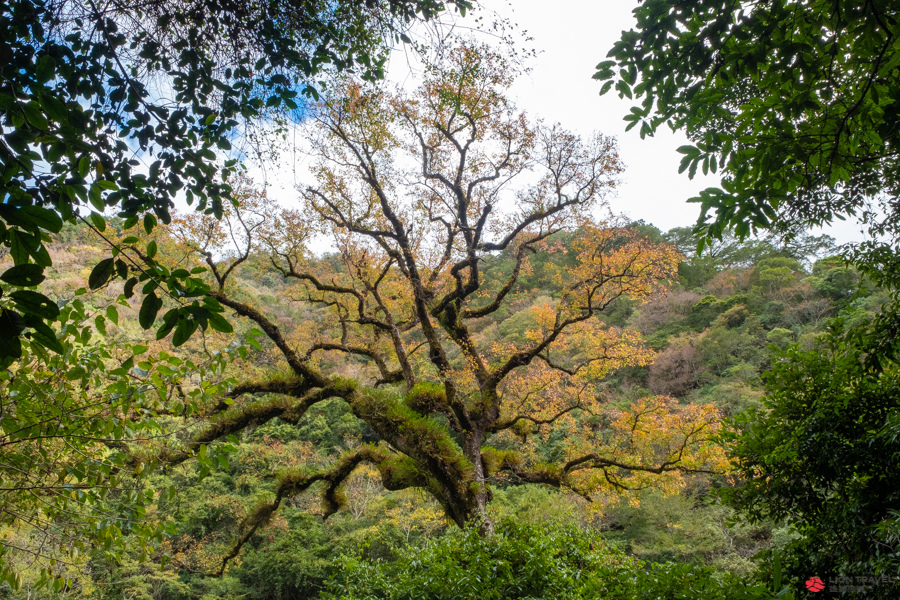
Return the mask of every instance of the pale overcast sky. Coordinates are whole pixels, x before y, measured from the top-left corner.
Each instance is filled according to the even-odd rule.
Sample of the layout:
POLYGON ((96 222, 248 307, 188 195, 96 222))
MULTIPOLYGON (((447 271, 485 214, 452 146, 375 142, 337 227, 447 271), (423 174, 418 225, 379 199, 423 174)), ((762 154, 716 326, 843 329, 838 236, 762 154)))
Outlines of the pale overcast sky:
MULTIPOLYGON (((623 31, 634 27, 633 10, 636 0, 556 0, 552 5, 544 0, 480 0, 485 20, 489 22, 491 11, 509 19, 533 38, 528 47, 538 50, 538 56, 531 61, 532 70, 514 85, 513 94, 520 108, 548 122, 559 122, 565 127, 586 136, 596 131, 617 137, 621 155, 626 167, 617 196, 611 200, 612 210, 635 220, 642 219, 664 230, 678 226, 690 226, 696 221, 700 208, 685 201, 705 187, 718 185, 718 178, 698 173, 693 180, 678 172, 680 157, 675 148, 688 142, 682 134, 661 130, 652 138, 641 139, 636 128, 626 133, 623 118, 634 103, 627 99, 620 99, 614 90, 600 98, 601 83, 592 79, 595 65, 606 59, 606 54, 623 31)), ((302 157, 291 170, 297 169, 292 177, 280 169, 273 181, 271 171, 266 179, 273 188, 290 188, 304 170, 302 157)), ((391 60, 388 79, 399 81, 409 80, 409 67, 405 57, 399 53, 391 60)), ((838 227, 826 231, 842 242, 860 238, 856 226, 840 222, 838 227)), ((470 16, 458 21, 463 26, 476 25, 470 16)))
MULTIPOLYGON (((544 0, 481 0, 484 7, 514 21, 533 38, 533 45, 539 52, 532 73, 518 83, 514 89, 521 107, 550 121, 558 121, 568 128, 587 134, 595 130, 617 137, 626 169, 618 197, 612 200, 613 211, 654 224, 664 231, 672 227, 693 225, 699 214, 699 206, 685 202, 704 188, 718 185, 719 178, 698 173, 693 180, 677 172, 681 156, 675 149, 688 142, 684 135, 663 129, 652 138, 641 139, 637 129, 625 132, 626 123, 622 119, 634 104, 631 100, 619 98, 613 89, 601 98, 598 93, 602 83, 592 79, 596 64, 606 59, 606 54, 624 31, 634 27, 633 9, 638 3, 634 0, 558 0, 550 5, 544 0)), ((861 239, 858 225, 838 221, 836 225, 824 231, 841 242, 861 239)))
POLYGON ((514 88, 520 107, 548 121, 558 121, 567 128, 586 134, 597 131, 618 137, 621 156, 626 166, 618 197, 612 200, 612 209, 635 220, 642 219, 663 229, 694 224, 699 211, 696 206, 684 202, 703 188, 719 184, 716 178, 697 175, 693 181, 678 173, 680 157, 674 150, 687 142, 685 137, 665 129, 652 138, 641 139, 636 129, 626 132, 623 118, 634 104, 629 99, 620 99, 614 89, 600 98, 600 82, 592 79, 596 64, 606 59, 606 55, 623 30, 633 26, 632 9, 636 4, 629 0, 558 0, 550 7, 546 2, 532 0, 509 2, 502 0, 484 0, 485 7, 511 19, 529 34, 538 53, 532 72, 521 79, 514 88))
MULTIPOLYGON (((602 97, 598 95, 601 84, 592 78, 596 64, 606 59, 606 55, 623 31, 635 27, 632 11, 637 4, 636 0, 558 0, 550 6, 545 0, 482 0, 484 7, 510 18, 534 38, 534 47, 540 51, 531 76, 517 84, 516 90, 521 106, 550 120, 559 121, 569 128, 588 133, 595 129, 617 137, 626 167, 624 182, 612 204, 614 210, 655 225, 664 231, 672 227, 692 225, 699 215, 699 206, 685 201, 704 188, 718 185, 718 178, 698 173, 693 180, 677 172, 681 156, 675 149, 688 142, 682 134, 661 130, 652 138, 641 139, 636 128, 626 133, 623 118, 635 103, 627 99, 620 99, 614 89, 602 97)), ((856 223, 836 221, 834 226, 813 233, 827 233, 842 243, 864 239, 856 223)))

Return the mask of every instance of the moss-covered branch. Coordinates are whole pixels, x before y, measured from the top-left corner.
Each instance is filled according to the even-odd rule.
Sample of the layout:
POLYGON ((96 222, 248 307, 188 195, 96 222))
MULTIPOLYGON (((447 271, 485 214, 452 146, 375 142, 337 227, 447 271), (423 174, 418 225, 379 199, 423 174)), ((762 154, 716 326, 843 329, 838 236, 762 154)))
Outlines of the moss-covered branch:
MULTIPOLYGON (((285 395, 280 393, 262 401, 236 405, 218 414, 202 429, 183 443, 183 448, 175 452, 164 450, 159 454, 159 459, 168 464, 178 464, 192 457, 202 446, 232 434, 240 432, 252 425, 260 425, 277 417, 295 425, 312 405, 328 399, 341 396, 341 387, 332 385, 311 390, 297 398, 285 395)), ((263 391, 264 386, 260 385, 256 390, 263 391)))
POLYGON ((342 489, 343 485, 356 468, 363 462, 373 463, 381 474, 384 485, 389 489, 400 489, 422 484, 422 480, 411 474, 408 469, 404 472, 402 459, 398 461, 393 452, 383 445, 364 445, 344 455, 336 462, 326 469, 309 471, 303 470, 287 471, 279 475, 275 491, 275 500, 258 505, 241 523, 241 532, 236 542, 222 560, 219 569, 209 575, 217 577, 222 575, 229 561, 236 557, 244 546, 260 527, 268 523, 284 499, 292 497, 307 490, 316 483, 323 482, 327 485, 323 494, 323 517, 326 518, 334 513, 346 503, 346 497, 342 489))
MULTIPOLYGON (((356 390, 345 398, 356 416, 365 421, 383 439, 415 461, 430 477, 431 483, 427 488, 444 506, 450 518, 462 525, 470 518, 473 507, 469 505, 471 497, 467 488, 475 479, 475 469, 447 429, 436 421, 416 411, 395 395, 374 390, 356 390)), ((445 397, 434 389, 427 390, 419 385, 408 399, 411 404, 420 406, 428 402, 440 403, 445 397)))

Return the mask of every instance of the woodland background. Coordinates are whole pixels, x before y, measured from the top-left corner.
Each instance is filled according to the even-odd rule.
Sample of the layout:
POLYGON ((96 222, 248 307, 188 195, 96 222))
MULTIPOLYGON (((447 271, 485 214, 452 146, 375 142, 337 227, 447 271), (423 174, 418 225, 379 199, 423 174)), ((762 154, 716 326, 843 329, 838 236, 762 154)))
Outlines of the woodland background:
MULTIPOLYGON (((288 502, 219 579, 206 576, 229 549, 247 512, 273 488, 271 474, 278 468, 325 463, 375 436, 339 399, 314 407, 296 427, 275 419, 211 450, 207 460, 158 469, 142 485, 159 491, 147 509, 146 519, 164 525, 170 537, 148 558, 126 548, 115 555, 118 563, 98 558, 74 568, 60 564, 57 572, 71 581, 71 590, 34 589, 42 564, 22 555, 10 566, 24 577, 20 591, 4 588, 6 597, 185 598, 307 598, 324 591, 350 560, 394 560, 403 547, 429 547, 453 530, 435 501, 415 490, 386 492, 373 468, 364 466, 349 480, 347 507, 323 521, 318 496, 313 490, 288 502)), ((812 347, 830 318, 840 311, 862 321, 870 318, 886 300, 886 292, 870 285, 860 290, 861 277, 853 267, 830 255, 834 245, 827 236, 805 236, 786 246, 771 240, 741 242, 729 237, 704 254, 696 255, 696 241, 687 227, 663 232, 646 223, 628 225, 655 242, 673 244, 684 254, 675 283, 643 302, 619 300, 599 317, 606 323, 639 331, 656 355, 648 366, 621 368, 603 380, 604 395, 611 406, 625 407, 647 395, 666 395, 681 403, 713 404, 724 420, 759 404, 764 391, 762 378, 773 359, 773 351, 795 343, 812 347)), ((585 528, 580 535, 642 561, 710 567, 712 574, 750 576, 758 571, 753 555, 786 545, 795 535, 789 526, 772 521, 752 524, 718 500, 714 490, 734 484, 728 473, 690 476, 675 489, 611 494, 590 504, 577 496, 538 485, 498 480, 491 509, 499 522, 512 518, 517 523, 585 528)), ((92 229, 83 226, 66 228, 49 250, 54 262, 43 288, 60 299, 77 302, 92 320, 116 310, 118 323, 106 322, 101 334, 94 325, 95 342, 113 348, 143 343, 155 362, 137 363, 137 375, 150 379, 187 360, 201 366, 226 347, 237 350, 224 375, 267 369, 277 363, 276 350, 245 323, 236 322, 234 335, 210 331, 174 349, 169 340, 148 342, 137 321, 140 299, 122 300, 122 282, 96 293, 85 292, 91 271, 104 250, 92 229)), ((327 324, 327 313, 300 303, 278 303, 289 288, 264 255, 250 257, 237 282, 241 299, 274 312, 277 322, 314 336, 327 324)), ((521 341, 536 324, 534 310, 551 301, 558 290, 532 285, 550 265, 538 259, 530 265, 534 275, 523 277, 516 303, 487 320, 477 334, 485 339, 521 341)), ((19 525, 6 526, 2 536, 13 544, 35 548, 47 542, 42 531, 19 525)), ((532 437, 537 452, 550 458, 566 453, 566 432, 532 437)), ((358 375, 365 362, 332 352, 320 359, 349 376, 358 375)), ((492 262, 487 274, 502 281, 515 262, 507 252, 492 262)), ((162 227, 153 236, 161 254, 179 253, 177 244, 162 227)), ((343 267, 337 254, 317 258, 321 270, 339 272, 343 267)), ((581 415, 571 426, 592 428, 602 416, 581 415)), ((105 231, 108 236, 126 237, 114 219, 105 231)))
POLYGON ((527 61, 509 23, 475 21, 498 45, 493 49, 446 35, 477 5, 466 0, 109 2, 70 0, 12 0, 0 8, 0 596, 12 598, 615 598, 793 598, 811 595, 822 576, 831 595, 894 599, 900 588, 900 201, 900 75, 900 12, 887 0, 733 3, 728 0, 645 0, 635 7, 636 21, 595 68, 599 91, 635 101, 625 121, 645 138, 664 126, 684 132, 681 172, 721 173, 721 186, 701 191, 697 226, 666 231, 600 213, 622 170, 614 139, 598 134, 587 140, 519 113, 504 92, 527 61), (298 190, 296 211, 277 208, 240 165, 253 156, 262 163, 297 124, 311 134, 317 186, 298 190), (418 91, 390 92, 383 82, 390 47, 410 48, 426 63, 418 91), (805 231, 843 218, 854 218, 867 239, 841 246, 805 231), (332 235, 330 250, 310 252, 315 235, 332 235), (524 173, 525 185, 508 194, 505 184, 524 173), (176 200, 197 210, 178 214, 176 200))

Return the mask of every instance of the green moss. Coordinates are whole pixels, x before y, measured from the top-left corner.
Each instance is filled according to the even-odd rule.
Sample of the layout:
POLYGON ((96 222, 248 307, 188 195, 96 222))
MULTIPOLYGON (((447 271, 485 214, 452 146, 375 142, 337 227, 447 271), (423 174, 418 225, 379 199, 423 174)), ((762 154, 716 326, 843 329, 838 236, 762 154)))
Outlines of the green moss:
POLYGON ((517 452, 512 450, 504 450, 488 447, 484 447, 481 451, 482 458, 488 473, 494 474, 504 468, 515 467, 521 466, 523 462, 521 455, 517 452))
POLYGON ((556 464, 551 463, 539 462, 529 469, 530 473, 541 479, 554 481, 562 481, 565 479, 565 475, 561 466, 556 464))
POLYGON ((520 437, 523 441, 527 439, 533 432, 533 428, 531 422, 524 419, 520 419, 514 423, 510 429, 516 435, 520 437))
POLYGON ((448 483, 455 482, 459 487, 458 492, 465 494, 465 482, 471 481, 474 474, 474 467, 466 458, 445 427, 433 419, 421 415, 402 402, 397 395, 384 391, 367 389, 364 393, 354 394, 351 404, 356 414, 372 426, 376 432, 388 441, 402 442, 403 449, 429 469, 437 469, 443 472, 448 483))
POLYGON ((336 395, 344 396, 357 390, 357 382, 353 379, 341 376, 334 376, 330 378, 332 388, 335 388, 336 395))
POLYGON ((487 492, 490 488, 483 482, 473 481, 469 483, 468 489, 471 494, 481 494, 487 492))
POLYGON ((390 490, 395 490, 404 489, 410 487, 415 487, 423 483, 421 474, 415 461, 410 457, 403 455, 394 455, 378 464, 378 469, 385 487, 390 490))
POLYGON ((417 412, 424 414, 434 412, 446 404, 446 393, 443 385, 431 382, 422 382, 413 387, 404 398, 405 405, 417 412))

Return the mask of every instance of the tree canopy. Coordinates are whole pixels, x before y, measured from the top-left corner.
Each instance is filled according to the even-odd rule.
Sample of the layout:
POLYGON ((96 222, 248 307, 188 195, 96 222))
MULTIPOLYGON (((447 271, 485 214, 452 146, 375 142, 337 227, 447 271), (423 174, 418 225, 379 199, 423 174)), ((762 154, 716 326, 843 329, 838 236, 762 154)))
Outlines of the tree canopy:
MULTIPOLYGON (((898 423, 897 365, 891 364, 882 369, 861 366, 872 349, 862 340, 846 336, 844 319, 836 319, 819 347, 807 351, 793 346, 778 355, 771 372, 766 375, 768 393, 761 408, 739 416, 727 436, 742 482, 736 489, 726 490, 731 501, 756 519, 775 518, 791 522, 802 536, 791 541, 787 567, 794 574, 840 575, 849 572, 896 575, 898 566, 897 521, 900 504, 898 489, 900 429, 898 423)), ((897 595, 897 582, 868 591, 868 597, 888 598, 897 595)))
MULTIPOLYGON (((298 118, 335 70, 355 74, 365 81, 382 78, 389 45, 403 39, 413 22, 433 19, 452 8, 463 14, 469 5, 466 1, 388 0, 381 2, 222 2, 214 1, 97 3, 90 0, 16 0, 0 6, 0 100, 0 256, 12 258, 0 274, 0 474, 4 527, 29 525, 37 541, 17 549, 42 565, 65 564, 75 555, 97 547, 115 553, 124 538, 138 531, 137 519, 151 496, 127 475, 141 466, 122 444, 162 432, 157 417, 164 388, 176 372, 196 369, 196 364, 173 358, 167 372, 146 381, 147 346, 139 343, 109 349, 97 339, 135 292, 144 294, 146 309, 139 314, 140 326, 151 327, 162 295, 177 303, 181 336, 201 329, 230 330, 218 304, 200 301, 208 287, 190 272, 160 270, 152 261, 156 247, 143 248, 143 260, 120 253, 120 240, 103 215, 118 212, 118 224, 151 232, 159 222, 168 223, 176 199, 183 199, 205 213, 218 217, 233 200, 227 178, 239 159, 253 152, 254 135, 298 118), (127 280, 121 298, 97 309, 70 295, 60 296, 42 288, 52 263, 50 246, 65 224, 79 220, 91 228, 108 252, 82 284, 96 290, 116 276, 127 280)), ((4 561, 0 577, 13 582, 22 563, 4 561)), ((60 583, 59 570, 45 569, 43 577, 60 583)), ((0 551, 16 548, 3 534, 0 551)), ((158 531, 127 539, 146 541, 158 531)))
MULTIPOLYGON (((463 13, 470 5, 464 0, 445 3, 428 0, 386 0, 382 2, 270 1, 252 4, 214 0, 138 3, 96 3, 90 0, 14 0, 0 8, 0 116, 4 129, 0 146, 2 245, 10 250, 16 265, 0 274, 4 293, 0 333, 0 359, 8 363, 21 353, 20 335, 58 353, 62 350, 47 322, 56 318, 59 309, 43 294, 18 288, 32 288, 44 280, 43 269, 51 263, 46 249, 47 235, 59 232, 64 221, 87 217, 100 233, 105 227, 101 212, 116 208, 129 225, 141 219, 148 232, 159 221, 168 222, 177 196, 200 209, 220 216, 231 195, 224 179, 235 166, 235 158, 253 149, 244 143, 254 129, 302 110, 306 98, 318 95, 316 77, 327 70, 352 71, 369 80, 383 77, 387 41, 402 37, 411 21, 435 17, 451 6, 463 13)), ((124 257, 103 262, 91 284, 138 268, 124 257)), ((151 279, 161 284, 170 274, 153 274, 151 279)), ((197 305, 195 311, 216 312, 197 305)))
POLYGON ((759 228, 791 232, 853 216, 858 217, 878 239, 855 250, 868 257, 876 271, 894 272, 898 214, 895 207, 899 189, 897 150, 900 52, 896 43, 899 23, 896 4, 886 1, 771 1, 748 3, 726 0, 646 0, 635 9, 637 28, 624 33, 609 53, 611 60, 598 64, 595 78, 604 80, 603 93, 615 86, 620 96, 642 101, 626 117, 630 128, 640 126, 641 136, 651 135, 663 124, 686 133, 693 143, 682 147, 681 171, 722 173, 722 188, 708 188, 691 201, 701 203, 700 229, 715 238, 731 227, 742 237, 759 228))
MULTIPOLYGON (((650 397, 619 411, 607 406, 598 385, 606 374, 621 366, 646 364, 652 355, 634 332, 606 325, 596 317, 619 298, 644 298, 675 275, 679 255, 670 246, 651 243, 631 229, 596 219, 622 168, 612 139, 597 134, 586 141, 557 127, 531 123, 503 94, 513 79, 512 65, 491 49, 463 43, 429 71, 423 85, 412 94, 391 93, 353 83, 325 98, 316 111, 312 140, 317 184, 305 189, 300 209, 280 208, 262 194, 250 191, 218 221, 195 213, 174 221, 170 231, 186 251, 210 270, 210 297, 255 324, 277 349, 284 372, 239 383, 180 449, 165 450, 164 460, 184 461, 209 443, 276 417, 294 424, 314 405, 338 397, 377 435, 378 443, 360 445, 324 468, 280 474, 273 499, 248 516, 231 558, 285 499, 322 482, 327 515, 344 504, 343 484, 360 463, 373 464, 387 489, 421 488, 437 499, 449 518, 461 526, 479 519, 487 529, 492 477, 570 488, 583 496, 650 485, 677 486, 682 473, 713 470, 721 459, 704 441, 716 426, 713 406, 681 405, 667 397, 650 397), (258 251, 268 252, 272 264, 292 286, 288 299, 326 308, 329 315, 321 332, 283 326, 241 298, 229 279, 258 251), (522 276, 531 270, 529 257, 556 256, 541 274, 557 293, 528 311, 521 342, 499 342, 479 335, 479 319, 515 305, 522 276), (309 246, 318 231, 334 242, 341 263, 339 274, 311 269, 309 246), (565 454, 547 464, 523 439, 557 429, 568 433, 565 454), (351 378, 329 367, 331 354, 360 357, 362 370, 351 378), (500 255, 513 259, 506 275, 487 280, 483 273, 500 255), (596 415, 596 426, 578 425, 577 415, 596 415), (535 177, 513 190, 509 184, 530 174, 535 177), (554 235, 572 235, 568 245, 556 244, 554 235)), ((169 314, 163 317, 162 337, 175 325, 169 314)))

